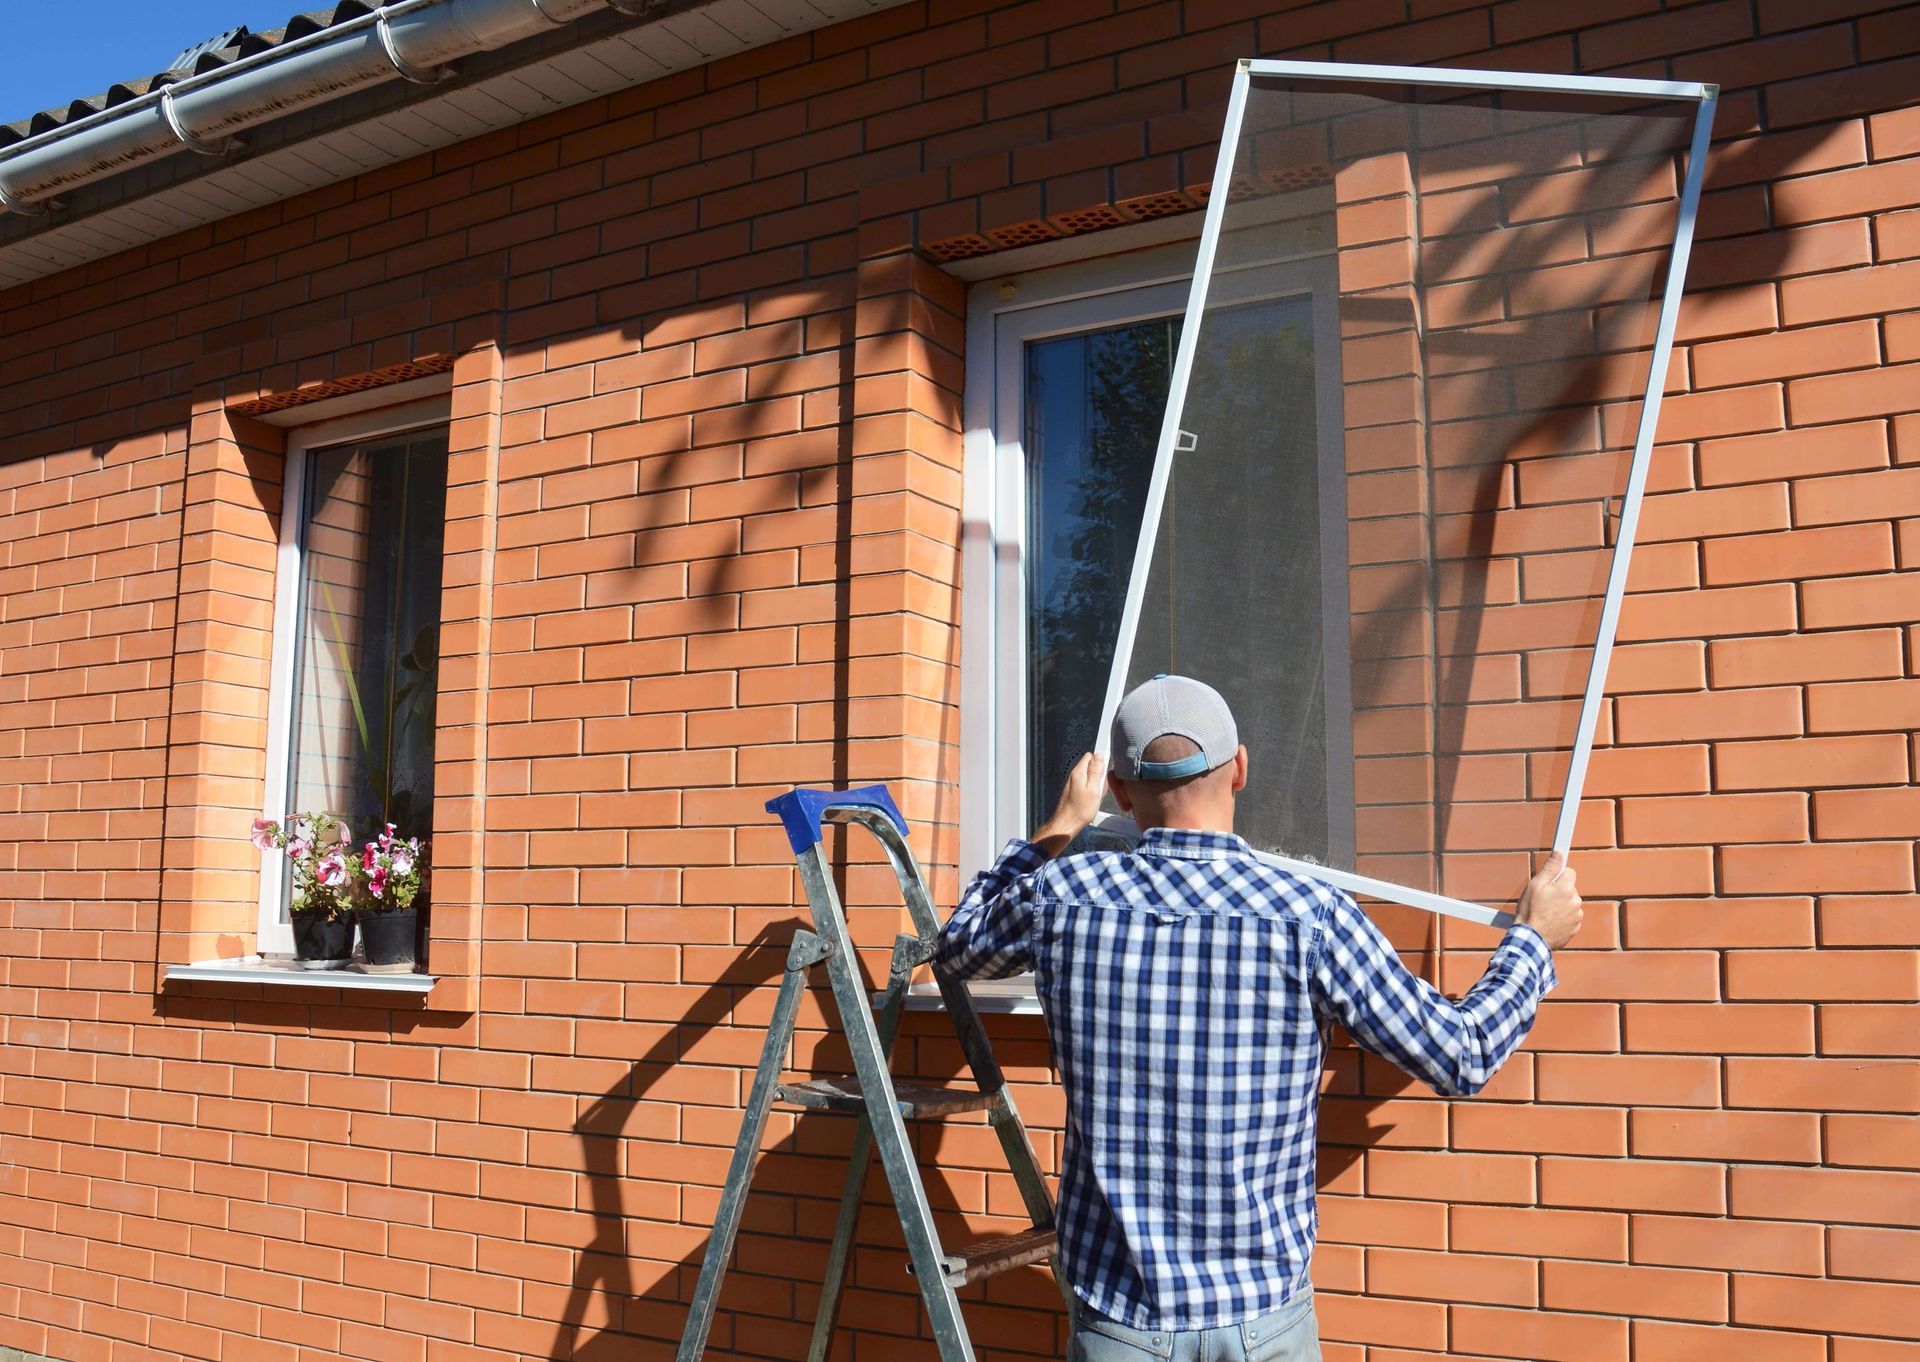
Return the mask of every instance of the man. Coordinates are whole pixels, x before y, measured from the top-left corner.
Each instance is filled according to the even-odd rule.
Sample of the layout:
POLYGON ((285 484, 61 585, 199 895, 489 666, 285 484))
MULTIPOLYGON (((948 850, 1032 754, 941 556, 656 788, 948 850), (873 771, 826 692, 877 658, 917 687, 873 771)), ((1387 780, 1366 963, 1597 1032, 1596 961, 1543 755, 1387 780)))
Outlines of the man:
POLYGON ((1392 1061, 1446 1096, 1477 1093, 1527 1034, 1540 1000, 1557 983, 1550 955, 1577 932, 1583 914, 1573 874, 1557 855, 1525 886, 1511 927, 1476 985, 1457 1003, 1406 970, 1387 941, 1344 891, 1263 863, 1233 831, 1235 796, 1248 783, 1248 759, 1225 701, 1212 688, 1186 677, 1160 676, 1126 696, 1112 724, 1112 776, 1092 753, 1075 765, 1051 819, 975 879, 942 934, 934 967, 954 977, 1000 977, 1033 969, 1068 1101, 1059 1201, 1060 1271, 1077 1296, 1072 1362, 1159 1358, 1172 1362, 1313 1362, 1321 1357, 1307 1271, 1315 1240, 1315 1123, 1328 1024, 1337 1020, 1367 1050, 1392 1061), (1060 855, 1097 814, 1104 783, 1144 833, 1133 852, 1060 855))

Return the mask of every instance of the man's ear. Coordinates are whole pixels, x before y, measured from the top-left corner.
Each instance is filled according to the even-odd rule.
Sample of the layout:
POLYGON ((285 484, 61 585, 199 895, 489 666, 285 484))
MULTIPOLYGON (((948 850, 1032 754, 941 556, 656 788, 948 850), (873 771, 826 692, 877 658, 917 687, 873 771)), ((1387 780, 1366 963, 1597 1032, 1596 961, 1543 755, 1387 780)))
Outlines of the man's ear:
POLYGON ((1245 788, 1248 781, 1248 755, 1246 745, 1242 744, 1238 746, 1235 758, 1235 771, 1232 789, 1236 794, 1245 788))
POLYGON ((1107 778, 1107 783, 1113 795, 1122 812, 1132 814, 1132 805, 1126 783, 1120 778, 1110 772, 1107 778))

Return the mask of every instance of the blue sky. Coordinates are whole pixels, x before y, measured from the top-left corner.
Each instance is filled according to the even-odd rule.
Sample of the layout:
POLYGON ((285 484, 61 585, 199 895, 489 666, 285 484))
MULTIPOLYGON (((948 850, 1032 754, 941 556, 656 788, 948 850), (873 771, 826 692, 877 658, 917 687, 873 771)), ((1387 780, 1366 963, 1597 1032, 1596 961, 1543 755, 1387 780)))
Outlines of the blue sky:
POLYGON ((10 122, 80 97, 100 93, 117 81, 158 73, 186 48, 242 23, 258 31, 282 26, 295 12, 331 7, 327 0, 64 0, 3 0, 7 55, 0 67, 0 122, 10 122))

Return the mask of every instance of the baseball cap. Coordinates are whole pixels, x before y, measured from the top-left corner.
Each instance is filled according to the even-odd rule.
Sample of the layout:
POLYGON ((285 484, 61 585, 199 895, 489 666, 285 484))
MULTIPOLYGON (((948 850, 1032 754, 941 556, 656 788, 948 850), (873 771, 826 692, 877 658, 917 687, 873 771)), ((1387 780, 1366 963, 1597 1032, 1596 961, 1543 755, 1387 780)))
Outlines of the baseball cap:
POLYGON ((1179 779, 1208 772, 1233 759, 1239 747, 1236 723, 1224 698, 1209 685, 1185 676, 1159 674, 1132 690, 1122 700, 1112 721, 1110 748, 1112 772, 1123 779, 1154 781, 1179 779), (1143 753, 1154 740, 1166 735, 1186 736, 1200 750, 1176 761, 1156 762, 1143 760, 1143 753))

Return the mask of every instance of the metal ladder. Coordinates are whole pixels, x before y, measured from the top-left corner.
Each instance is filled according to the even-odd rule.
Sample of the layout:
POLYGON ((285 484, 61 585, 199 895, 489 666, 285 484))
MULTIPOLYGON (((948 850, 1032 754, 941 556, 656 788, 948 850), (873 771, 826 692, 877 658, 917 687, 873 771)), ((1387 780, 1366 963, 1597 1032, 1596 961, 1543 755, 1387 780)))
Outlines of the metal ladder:
POLYGON ((907 841, 906 824, 884 785, 844 791, 795 789, 766 804, 784 825, 806 890, 814 926, 795 934, 676 1361, 699 1362, 705 1349, 769 1110, 776 1100, 802 1109, 852 1114, 858 1121, 807 1360, 825 1362, 872 1154, 876 1145, 903 1228, 910 1270, 919 1285, 942 1362, 973 1362, 974 1353, 954 1288, 1054 1256, 1054 1207, 1024 1127, 965 984, 941 979, 939 988, 974 1082, 971 1086, 944 1087, 894 1082, 889 1061, 913 970, 931 957, 940 922, 907 841), (939 1240, 904 1122, 986 1111, 1026 1206, 1032 1228, 949 1252, 939 1240), (897 936, 877 1020, 864 985, 822 841, 822 824, 856 823, 873 833, 887 853, 916 931, 897 936), (780 1083, 809 971, 824 963, 853 1060, 854 1076, 780 1083))

